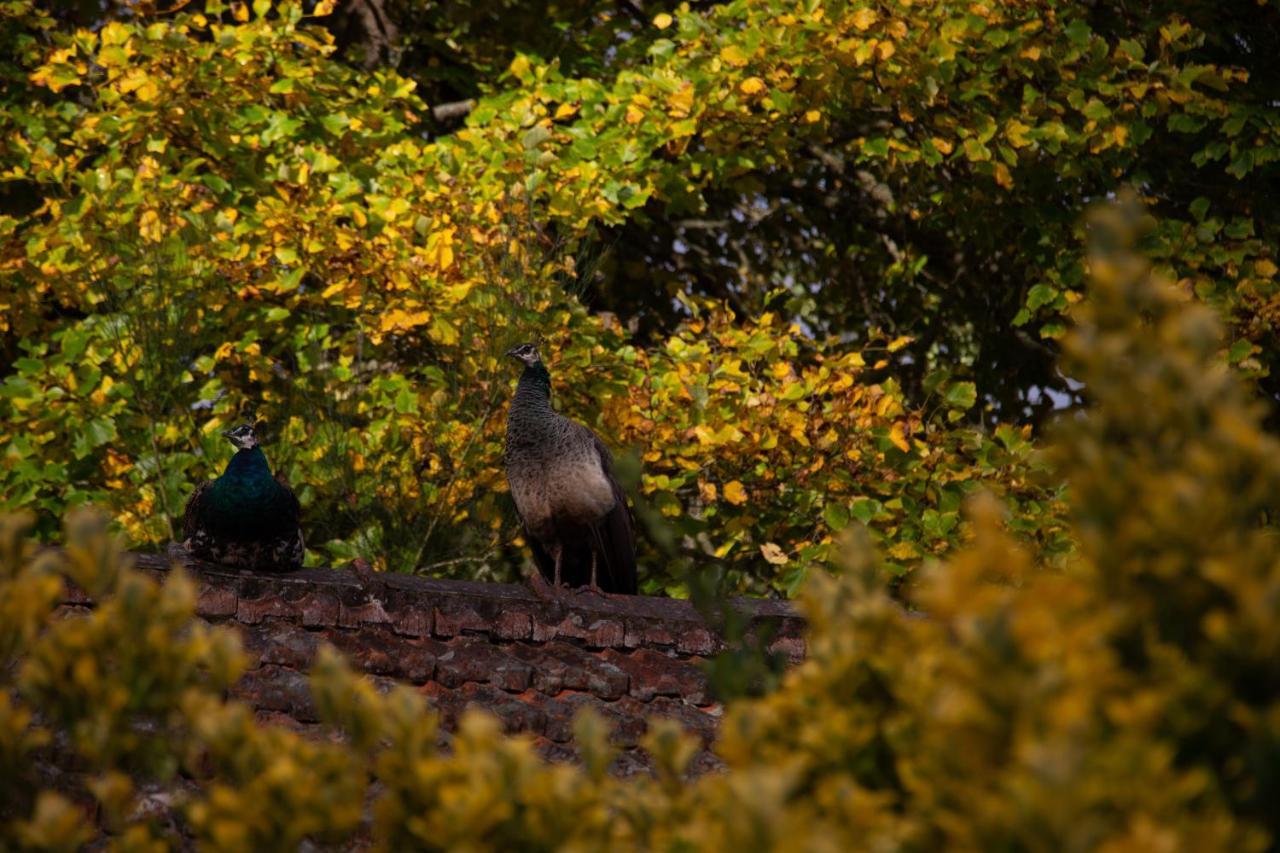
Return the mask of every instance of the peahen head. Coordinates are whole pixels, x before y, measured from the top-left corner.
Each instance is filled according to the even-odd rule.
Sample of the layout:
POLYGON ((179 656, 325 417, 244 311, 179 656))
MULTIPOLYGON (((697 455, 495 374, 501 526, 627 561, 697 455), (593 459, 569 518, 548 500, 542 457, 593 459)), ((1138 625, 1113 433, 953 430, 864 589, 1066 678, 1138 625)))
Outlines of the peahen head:
POLYGON ((222 434, 230 440, 233 445, 239 449, 248 450, 256 447, 260 444, 254 428, 251 424, 245 423, 223 432, 222 434))
POLYGON ((507 351, 506 355, 523 363, 529 368, 542 363, 542 361, 536 347, 531 343, 522 343, 507 351))

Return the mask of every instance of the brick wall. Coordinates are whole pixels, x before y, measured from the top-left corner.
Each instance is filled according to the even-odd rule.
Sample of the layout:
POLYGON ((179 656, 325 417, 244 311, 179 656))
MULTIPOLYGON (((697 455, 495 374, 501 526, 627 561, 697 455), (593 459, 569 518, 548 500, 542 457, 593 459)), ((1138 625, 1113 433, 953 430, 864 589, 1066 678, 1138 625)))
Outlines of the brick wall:
MULTIPOLYGON (((509 732, 532 732, 545 756, 572 761, 571 720, 578 708, 592 706, 612 725, 614 742, 622 749, 613 770, 624 776, 647 769, 647 759, 635 746, 653 716, 675 719, 710 745, 723 709, 712 698, 698 663, 724 646, 688 602, 640 596, 611 598, 569 593, 559 602, 543 600, 521 585, 438 580, 400 575, 357 575, 345 570, 311 569, 285 575, 247 575, 204 564, 187 564, 200 583, 198 614, 208 622, 229 624, 240 631, 252 665, 233 693, 255 707, 262 720, 306 731, 317 724, 305 674, 321 642, 331 643, 379 684, 405 683, 420 691, 440 713, 446 738, 464 708, 480 705, 498 716, 509 732)), ((788 603, 739 599, 734 605, 750 615, 753 631, 770 622, 774 631, 771 646, 796 661, 803 655, 802 622, 788 603)), ((159 577, 170 571, 168 558, 136 554, 137 566, 159 577)), ((83 595, 69 589, 63 609, 71 611, 92 605, 83 595)), ((715 758, 705 749, 693 765, 696 772, 715 767, 715 758)))

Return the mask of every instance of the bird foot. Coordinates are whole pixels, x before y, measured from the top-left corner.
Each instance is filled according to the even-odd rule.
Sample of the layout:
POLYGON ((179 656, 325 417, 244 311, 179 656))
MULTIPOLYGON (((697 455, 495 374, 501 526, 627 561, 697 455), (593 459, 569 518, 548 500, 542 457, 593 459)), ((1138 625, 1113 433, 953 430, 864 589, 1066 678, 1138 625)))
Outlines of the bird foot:
POLYGON ((611 594, 606 592, 597 585, 592 583, 587 584, 574 590, 574 594, 579 597, 588 595, 597 597, 603 600, 611 597, 611 594))
POLYGON ((377 599, 383 596, 385 589, 385 579, 375 572, 369 561, 362 557, 356 557, 349 565, 367 599, 377 599))
POLYGON ((527 580, 528 585, 535 596, 544 601, 560 602, 563 597, 566 587, 558 586, 548 581, 538 572, 534 572, 527 580))
POLYGON ((171 563, 187 564, 192 560, 192 556, 184 544, 175 541, 168 544, 166 551, 166 555, 171 563))

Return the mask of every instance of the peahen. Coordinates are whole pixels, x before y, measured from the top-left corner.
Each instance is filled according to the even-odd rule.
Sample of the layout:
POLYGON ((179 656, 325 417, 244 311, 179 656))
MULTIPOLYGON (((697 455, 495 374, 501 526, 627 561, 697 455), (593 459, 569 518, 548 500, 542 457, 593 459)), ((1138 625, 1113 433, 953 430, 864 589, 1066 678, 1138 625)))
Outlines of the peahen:
POLYGON ((533 344, 524 343, 506 353, 525 365, 508 413, 505 462, 510 489, 541 575, 559 588, 562 583, 572 586, 587 585, 602 592, 636 594, 637 574, 633 528, 625 496, 612 471, 612 458, 608 449, 590 429, 556 413, 551 407, 551 377, 533 344))
POLYGON ((271 571, 288 571, 301 567, 305 544, 299 524, 300 506, 295 494, 272 474, 253 426, 244 424, 222 433, 238 449, 220 477, 200 484, 187 502, 183 520, 184 545, 188 552, 201 559, 245 569, 271 571))

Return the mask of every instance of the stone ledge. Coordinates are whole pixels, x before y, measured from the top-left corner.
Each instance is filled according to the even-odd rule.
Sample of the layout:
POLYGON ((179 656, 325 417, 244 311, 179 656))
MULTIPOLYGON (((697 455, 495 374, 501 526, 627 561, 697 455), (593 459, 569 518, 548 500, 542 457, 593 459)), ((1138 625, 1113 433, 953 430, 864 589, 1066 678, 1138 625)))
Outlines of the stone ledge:
MULTIPOLYGON (((648 769, 648 758, 637 747, 651 717, 672 718, 699 737, 705 747, 694 765, 705 770, 719 765, 711 751, 723 710, 712 696, 701 662, 726 647, 690 602, 664 598, 570 593, 558 600, 546 600, 523 585, 444 580, 381 574, 362 577, 343 569, 305 569, 285 574, 246 573, 186 558, 134 553, 136 567, 160 579, 180 562, 198 583, 197 613, 203 619, 239 630, 251 667, 231 694, 253 706, 260 719, 322 736, 305 676, 321 643, 333 645, 383 690, 400 683, 419 691, 440 714, 445 743, 462 710, 479 706, 498 716, 507 731, 531 733, 549 758, 573 758, 571 719, 580 708, 592 707, 610 724, 612 741, 622 750, 613 769, 622 776, 648 769)), ((736 598, 729 604, 747 616, 749 634, 769 630, 770 648, 794 663, 804 657, 804 621, 788 602, 736 598)), ((69 582, 59 614, 71 617, 89 612, 93 602, 69 582)))

